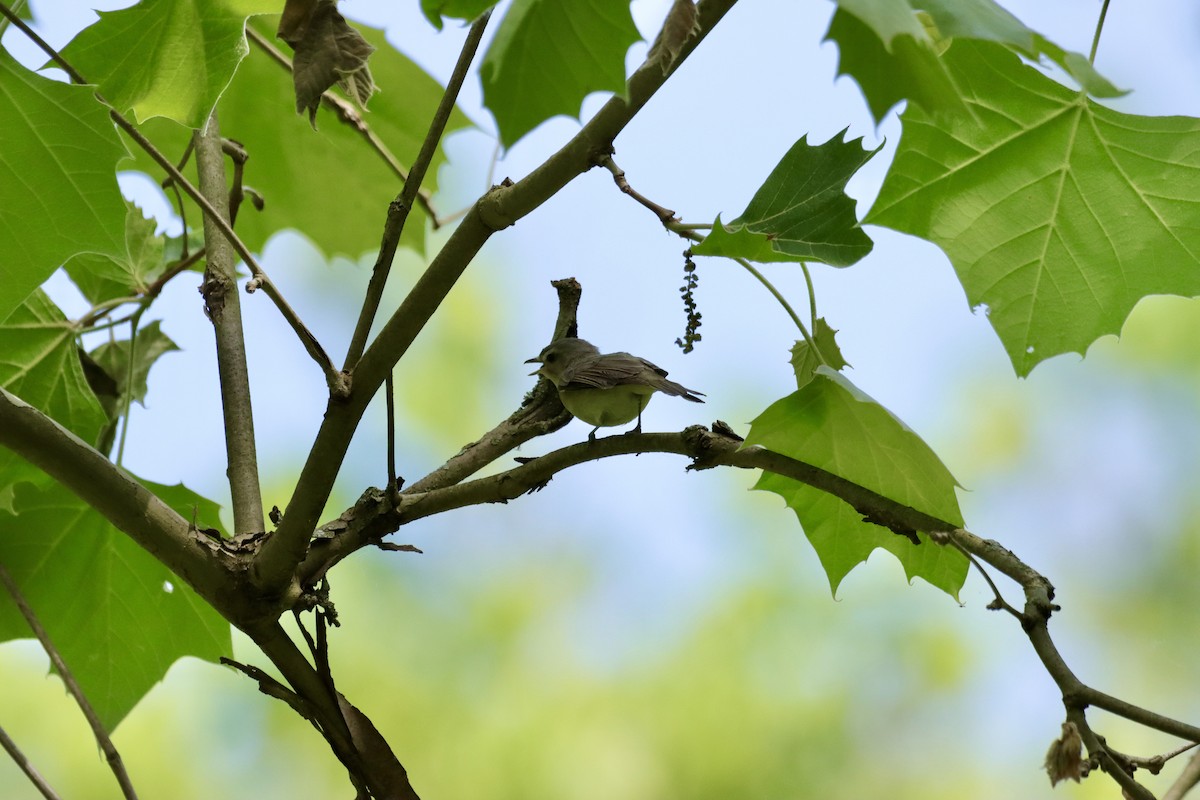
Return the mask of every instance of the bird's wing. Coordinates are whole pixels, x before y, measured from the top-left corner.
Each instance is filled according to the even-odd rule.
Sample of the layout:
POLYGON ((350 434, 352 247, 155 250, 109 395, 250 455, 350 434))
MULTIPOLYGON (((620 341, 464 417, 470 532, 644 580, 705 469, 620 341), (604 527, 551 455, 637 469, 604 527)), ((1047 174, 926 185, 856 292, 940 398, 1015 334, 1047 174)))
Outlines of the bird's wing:
POLYGON ((613 353, 580 360, 569 369, 565 371, 563 376, 566 381, 564 388, 597 388, 604 389, 631 383, 648 383, 643 376, 647 367, 662 377, 666 372, 642 359, 627 353, 613 353))

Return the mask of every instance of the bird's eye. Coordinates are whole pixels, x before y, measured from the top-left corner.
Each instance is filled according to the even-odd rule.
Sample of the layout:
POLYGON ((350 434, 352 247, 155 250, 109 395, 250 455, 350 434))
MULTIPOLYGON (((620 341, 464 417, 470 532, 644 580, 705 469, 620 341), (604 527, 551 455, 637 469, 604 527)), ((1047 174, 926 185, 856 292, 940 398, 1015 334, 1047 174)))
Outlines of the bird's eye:
POLYGON ((556 359, 556 354, 548 354, 544 359, 544 363, 553 363, 556 359))

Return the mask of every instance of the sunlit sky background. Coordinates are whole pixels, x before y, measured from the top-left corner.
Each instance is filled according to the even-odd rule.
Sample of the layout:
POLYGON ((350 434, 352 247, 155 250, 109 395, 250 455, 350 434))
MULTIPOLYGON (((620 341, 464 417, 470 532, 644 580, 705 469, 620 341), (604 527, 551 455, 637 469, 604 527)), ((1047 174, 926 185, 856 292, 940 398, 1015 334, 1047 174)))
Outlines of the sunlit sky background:
MULTIPOLYGON (((796 591, 788 679, 816 688, 853 680, 864 760, 885 762, 899 785, 940 786, 957 759, 969 759, 982 779, 973 797, 1051 797, 1039 762, 1063 715, 1055 691, 1015 624, 983 609, 991 595, 973 574, 958 604, 921 582, 907 588, 898 564, 881 552, 845 579, 836 601, 795 519, 774 495, 748 493, 751 474, 685 473, 680 458, 648 455, 587 465, 556 477, 547 490, 503 507, 463 510, 406 528, 393 538, 421 546, 425 556, 359 555, 332 577, 347 631, 378 640, 359 657, 387 659, 390 640, 421 636, 421 612, 397 608, 393 631, 361 625, 380 596, 367 581, 396 582, 451 619, 476 589, 533 571, 550 586, 575 574, 587 587, 549 610, 534 649, 552 665, 566 651, 597 674, 618 676, 656 658, 717 612, 732 590, 762 582, 796 591), (939 648, 925 686, 911 687, 893 667, 919 647, 939 648), (937 668, 957 676, 939 691, 937 668), (915 709, 898 695, 923 691, 915 709)), ((835 327, 854 382, 924 436, 966 489, 959 497, 970 529, 1003 542, 1054 581, 1065 609, 1052 630, 1079 676, 1111 692, 1194 721, 1200 716, 1195 692, 1197 593, 1171 596, 1153 591, 1161 571, 1198 557, 1176 541, 1194 520, 1200 446, 1197 360, 1174 341, 1197 326, 1195 303, 1167 299, 1139 307, 1123 344, 1108 336, 1087 359, 1061 355, 1019 382, 985 317, 973 314, 946 258, 930 244, 874 227, 875 251, 852 269, 813 268, 819 311, 835 327)), ((584 285, 580 333, 606 350, 628 350, 648 357, 709 397, 703 408, 660 396, 645 413, 646 430, 669 430, 722 418, 743 433, 756 414, 795 387, 787 353, 797 334, 783 310, 734 263, 699 259, 703 342, 687 357, 672 343, 683 332, 681 241, 615 188, 608 173, 594 169, 511 229, 494 236, 400 368, 400 472, 415 480, 512 411, 533 383, 523 362, 546 344, 557 309, 550 280, 573 275, 584 285)), ((833 6, 826 2, 747 2, 739 4, 617 140, 615 158, 637 190, 697 224, 738 214, 777 161, 802 134, 820 143, 841 132, 884 150, 849 184, 862 216, 877 192, 901 132, 894 114, 876 128, 854 82, 836 75, 837 48, 821 41, 833 6)), ((154 309, 184 353, 165 356, 152 374, 146 409, 137 409, 129 433, 125 466, 145 478, 187 486, 227 504, 210 328, 201 312, 193 278, 174 281, 154 309)), ((1114 0, 1096 64, 1115 84, 1136 90, 1114 105, 1132 113, 1200 115, 1200 8, 1188 0, 1114 0)), ((264 295, 243 298, 261 463, 269 473, 266 502, 283 506, 323 412, 324 383, 264 295)), ((343 353, 373 257, 327 259, 300 235, 282 234, 267 246, 263 265, 331 353, 343 353)), ((198 662, 182 662, 117 732, 133 743, 190 692, 223 691, 217 730, 266 731, 251 687, 198 662)), ((412 1, 397 3, 345 0, 340 10, 351 19, 388 29, 390 41, 441 81, 448 77, 466 29, 432 30, 412 1)), ((436 206, 444 213, 467 205, 487 186, 495 129, 473 75, 459 101, 480 130, 453 136, 436 206)), ((1003 5, 1063 47, 1087 53, 1099 5, 1095 0, 1009 1, 1003 5)), ((31 702, 64 703, 32 647, 0 646, 0 671, 18 670, 19 680, 0 682, 0 725, 31 702)), ((369 414, 343 470, 332 514, 383 478, 381 408, 369 414)), ((521 140, 494 165, 494 179, 523 177, 578 129, 578 121, 557 117, 521 140)), ((34 1, 40 31, 60 47, 84 21, 88 3, 34 1)), ((252 786, 253 757, 211 744, 231 786, 252 786)), ((798 310, 807 307, 804 279, 792 265, 764 270, 798 310)), ((410 253, 398 258, 385 309, 395 307, 421 267, 410 253)), ((521 451, 530 456, 582 439, 588 428, 577 422, 521 451)), ((642 35, 652 38, 668 2, 633 4, 642 35)), ((1130 732, 1121 749, 1146 754, 1169 750, 1170 740, 1130 732)), ((122 186, 148 208, 167 209, 149 181, 129 177, 122 186)), ((0 763, 0 796, 33 796, 10 763, 0 763)), ((443 764, 409 761, 417 786, 435 784, 443 764)), ((1090 787, 1058 789, 1059 796, 1112 796, 1112 786, 1093 779, 1090 787)), ((44 61, 10 30, 3 44, 30 65, 44 61)), ((82 310, 65 279, 54 281, 55 295, 72 311, 82 310)), ((352 699, 369 712, 381 702, 367 683, 352 699)), ((589 798, 583 779, 557 795, 589 798)), ((607 98, 592 95, 582 106, 585 120, 607 98)), ((85 739, 81 758, 105 781, 85 739)), ((643 42, 627 56, 631 68, 645 57, 643 42)), ((324 797, 317 782, 295 796, 324 797)), ((325 757, 305 731, 311 760, 325 757)), ((255 661, 253 649, 239 641, 239 657, 255 661)))

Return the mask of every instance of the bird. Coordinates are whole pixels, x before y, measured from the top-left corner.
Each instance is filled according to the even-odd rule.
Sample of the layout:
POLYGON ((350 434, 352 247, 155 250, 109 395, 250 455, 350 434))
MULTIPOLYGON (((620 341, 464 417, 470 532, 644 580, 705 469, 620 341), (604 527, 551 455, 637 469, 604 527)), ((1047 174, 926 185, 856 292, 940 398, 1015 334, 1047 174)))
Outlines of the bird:
POLYGON ((588 438, 593 442, 598 428, 625 424, 637 417, 637 425, 629 433, 641 432, 641 413, 655 391, 702 404, 704 394, 667 379, 667 371, 644 359, 626 352, 602 354, 596 346, 580 338, 568 337, 556 340, 544 348, 538 356, 524 362, 541 364, 531 375, 540 375, 555 385, 563 405, 572 415, 594 427, 588 438))

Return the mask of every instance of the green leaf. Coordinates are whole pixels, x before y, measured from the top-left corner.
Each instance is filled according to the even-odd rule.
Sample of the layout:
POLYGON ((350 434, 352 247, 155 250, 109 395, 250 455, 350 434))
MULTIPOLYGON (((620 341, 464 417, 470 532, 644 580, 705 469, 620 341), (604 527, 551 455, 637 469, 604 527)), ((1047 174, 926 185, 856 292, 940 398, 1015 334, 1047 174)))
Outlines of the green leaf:
MULTIPOLYGON (((150 369, 160 356, 168 352, 179 350, 178 346, 160 330, 160 321, 156 320, 138 330, 134 340, 132 374, 132 400, 143 404, 147 390, 147 379, 150 369)), ((123 340, 103 344, 89 353, 94 361, 115 381, 119 395, 123 398, 129 390, 130 368, 130 340, 123 340)))
MULTIPOLYGON (((182 581, 66 489, 45 480, 36 485, 23 484, 15 490, 15 514, 0 513, 0 561, 6 566, 108 730, 112 730, 180 657, 190 655, 214 662, 231 652, 230 626, 182 581)), ((181 486, 145 485, 189 520, 194 514, 208 526, 218 525, 218 506, 181 486)), ((32 634, 12 603, 0 603, 0 641, 28 637, 32 634)))
POLYGON ((127 202, 124 253, 119 257, 90 254, 77 256, 65 265, 68 275, 88 300, 94 304, 112 299, 132 296, 144 292, 152 278, 162 268, 165 238, 155 234, 156 224, 155 219, 146 217, 134 203, 127 202))
MULTIPOLYGON (((388 206, 402 187, 370 145, 352 127, 329 120, 314 132, 304 118, 293 113, 294 100, 291 76, 257 48, 243 63, 218 107, 223 135, 243 143, 250 157, 245 168, 245 184, 261 193, 266 205, 261 213, 245 202, 238 216, 236 230, 251 249, 260 252, 268 237, 285 228, 298 230, 328 256, 343 254, 353 259, 377 247, 388 206)), ((382 31, 359 26, 360 33, 377 49, 371 60, 371 70, 382 91, 372 98, 372 111, 366 119, 371 129, 403 165, 410 165, 419 150, 444 88, 387 42, 382 31)), ((165 120, 154 120, 142 126, 143 132, 175 159, 182 155, 191 136, 188 130, 165 120)), ((426 218, 419 205, 413 209, 401 240, 402 246, 423 252, 426 218)), ((435 192, 438 168, 447 161, 440 147, 422 186, 435 192)), ((143 154, 138 153, 135 168, 161 180, 161 170, 143 154)), ((448 133, 470 126, 469 120, 456 108, 447 126, 448 133)), ((189 220, 198 220, 200 212, 189 202, 189 220)), ((269 30, 272 20, 256 20, 256 27, 269 30)))
MULTIPOLYGON (((822 366, 801 389, 771 405, 753 421, 745 446, 757 445, 826 470, 892 500, 959 526, 963 524, 955 493, 957 482, 929 447, 891 413, 856 388, 843 375, 822 366)), ((796 481, 765 473, 754 488, 779 493, 796 513, 827 574, 834 593, 845 575, 879 546, 899 557, 910 580, 918 576, 955 597, 965 579, 968 563, 958 550, 935 545, 923 536, 920 547, 882 527, 864 522, 856 511, 844 501, 796 481)))
POLYGON ((865 221, 927 238, 940 246, 951 260, 972 306, 984 306, 1018 373, 1025 376, 1038 362, 1062 352, 1082 352, 1099 336, 1117 332, 1139 298, 1153 294, 1200 295, 1200 228, 1194 222, 1200 203, 1200 120, 1182 117, 1142 117, 1115 112, 1057 84, 993 43, 959 41, 947 52, 946 63, 970 91, 966 96, 979 122, 963 119, 937 125, 921 109, 910 107, 902 117, 905 133, 880 193, 865 221))
POLYGON ((971 38, 1001 44, 1036 62, 1047 60, 1057 65, 1091 95, 1099 97, 1115 97, 1125 94, 1095 70, 1094 66, 1081 54, 1065 50, 1027 26, 1005 9, 991 0, 920 0, 918 6, 932 18, 941 36, 954 39, 971 38))
POLYGON ((89 81, 98 85, 100 93, 119 110, 132 110, 138 121, 161 116, 194 128, 202 126, 249 48, 243 35, 246 16, 278 11, 278 3, 267 0, 145 0, 129 8, 111 12, 99 12, 100 20, 82 32, 64 49, 64 57, 89 81))
POLYGON ((810 334, 818 352, 805 340, 798 340, 792 349, 790 361, 794 369, 797 379, 798 388, 803 388, 812 378, 818 368, 824 364, 835 371, 839 371, 849 365, 844 359, 835 339, 836 330, 832 329, 824 318, 818 318, 810 334))
POLYGON ((49 80, 23 68, 0 47, 0 167, 0 253, 4 254, 3 278, 0 282, 0 320, 4 319, 65 261, 78 253, 98 253, 118 258, 124 251, 122 234, 126 209, 115 178, 115 164, 125 153, 106 111, 95 100, 91 89, 49 80))
POLYGON ((966 110, 958 89, 940 60, 934 43, 905 0, 890 0, 878 3, 867 0, 846 0, 838 4, 825 39, 836 42, 839 52, 838 75, 850 76, 857 82, 876 121, 880 121, 894 105, 905 99, 912 100, 934 115, 957 115, 966 110))
POLYGON ((583 99, 592 92, 605 91, 625 94, 625 56, 630 46, 640 39, 627 2, 615 0, 515 0, 497 30, 480 67, 485 106, 495 115, 502 145, 507 148, 546 119, 558 115, 577 116, 583 99))
MULTIPOLYGON (((106 417, 89 387, 79 360, 75 328, 39 288, 0 325, 0 385, 48 415, 85 441, 94 444, 106 417)), ((0 456, 10 453, 0 449, 0 456)))
POLYGON ((874 244, 859 226, 855 213, 855 203, 844 191, 847 182, 878 150, 863 150, 860 138, 850 142, 844 140, 845 129, 840 140, 835 137, 820 145, 808 145, 806 135, 794 144, 758 190, 741 216, 725 226, 718 217, 709 235, 691 251, 696 255, 738 257, 761 262, 784 261, 818 261, 835 266, 849 266, 868 254, 874 244))
POLYGON ((1099 97, 1113 97, 1124 93, 1099 74, 1084 56, 1066 50, 1032 30, 992 0, 840 0, 826 37, 838 43, 840 54, 839 74, 850 75, 859 85, 877 122, 902 99, 911 99, 933 116, 965 112, 964 87, 938 57, 946 40, 976 39, 1000 44, 1034 61, 1048 60, 1062 69, 1087 91, 1099 97))
POLYGON ((421 9, 427 19, 436 29, 441 30, 443 26, 442 17, 448 17, 468 21, 476 19, 485 11, 495 5, 497 0, 421 0, 421 9))

